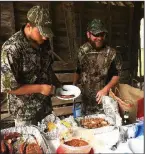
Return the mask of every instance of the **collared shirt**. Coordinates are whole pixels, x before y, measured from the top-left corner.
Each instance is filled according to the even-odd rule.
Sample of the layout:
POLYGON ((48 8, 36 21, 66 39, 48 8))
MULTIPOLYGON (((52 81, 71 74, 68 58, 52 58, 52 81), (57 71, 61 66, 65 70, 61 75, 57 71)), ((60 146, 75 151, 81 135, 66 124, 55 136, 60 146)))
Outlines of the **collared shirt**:
MULTIPOLYGON (((33 48, 30 41, 27 39, 22 28, 21 30, 16 33, 5 42, 2 47, 1 60, 1 92, 5 92, 9 90, 13 90, 18 88, 24 85, 25 84, 54 84, 54 83, 53 79, 55 75, 52 69, 51 65, 53 62, 53 56, 50 50, 50 47, 48 42, 46 42, 42 45, 37 47, 38 48, 33 48)), ((8 107, 9 111, 14 117, 15 118, 20 118, 26 120, 33 119, 38 111, 40 111, 45 106, 43 105, 47 103, 48 109, 46 112, 50 113, 52 110, 52 106, 50 96, 45 96, 41 94, 22 95, 18 96, 10 94, 8 94, 8 107)))
POLYGON ((93 111, 97 110, 98 106, 96 100, 96 93, 100 90, 110 81, 113 76, 119 76, 121 72, 121 62, 116 55, 116 50, 108 46, 103 47, 100 51, 98 51, 92 47, 90 43, 88 42, 83 45, 82 45, 78 51, 78 60, 76 72, 81 75, 80 80, 82 88, 83 100, 83 107, 85 108, 84 110, 88 111, 88 112, 92 110, 93 111))

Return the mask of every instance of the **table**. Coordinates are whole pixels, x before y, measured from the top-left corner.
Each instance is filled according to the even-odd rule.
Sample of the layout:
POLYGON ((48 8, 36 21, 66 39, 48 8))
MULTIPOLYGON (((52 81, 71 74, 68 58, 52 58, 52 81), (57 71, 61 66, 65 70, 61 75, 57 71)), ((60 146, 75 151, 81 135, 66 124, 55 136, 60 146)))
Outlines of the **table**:
MULTIPOLYGON (((90 133, 86 136, 91 139, 94 144, 92 142, 93 150, 94 148, 94 153, 125 153, 123 154, 129 153, 133 153, 130 149, 128 145, 128 143, 129 139, 126 143, 121 143, 119 144, 117 149, 114 151, 110 150, 110 147, 114 144, 115 144, 118 138, 119 132, 118 130, 113 130, 113 131, 105 133, 99 134, 95 134, 97 135, 91 136, 94 135, 90 133), (109 139, 113 138, 112 139, 112 140, 109 139)), ((56 151, 60 144, 60 142, 57 138, 56 140, 47 140, 47 142, 50 147, 52 153, 56 153, 56 151)), ((82 132, 82 134, 87 134, 87 132, 82 132)), ((82 131, 78 126, 78 130, 82 131)), ((85 139, 85 136, 84 137, 85 139)))

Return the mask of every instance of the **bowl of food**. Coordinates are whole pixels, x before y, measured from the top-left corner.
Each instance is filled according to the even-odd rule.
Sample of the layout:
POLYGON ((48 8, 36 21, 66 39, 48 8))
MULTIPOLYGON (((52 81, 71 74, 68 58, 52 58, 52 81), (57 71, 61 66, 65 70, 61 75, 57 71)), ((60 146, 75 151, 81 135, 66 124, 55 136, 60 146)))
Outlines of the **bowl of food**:
POLYGON ((92 147, 91 146, 88 142, 88 141, 85 140, 80 138, 72 138, 70 139, 65 141, 60 145, 59 149, 62 149, 60 150, 64 152, 62 153, 79 153, 88 154, 90 151, 92 147))

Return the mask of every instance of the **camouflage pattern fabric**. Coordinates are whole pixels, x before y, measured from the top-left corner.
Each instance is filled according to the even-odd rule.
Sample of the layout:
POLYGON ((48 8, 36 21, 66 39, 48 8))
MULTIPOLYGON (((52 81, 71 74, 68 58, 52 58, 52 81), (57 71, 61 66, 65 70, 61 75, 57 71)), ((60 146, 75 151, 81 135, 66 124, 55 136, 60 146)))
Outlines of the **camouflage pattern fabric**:
POLYGON ((102 49, 98 52, 94 49, 92 47, 90 43, 88 42, 81 46, 78 52, 78 60, 77 69, 81 70, 81 74, 80 72, 81 78, 80 77, 81 82, 83 99, 83 104, 82 102, 83 108, 83 113, 86 114, 90 114, 99 112, 103 112, 102 105, 98 105, 96 101, 96 93, 104 87, 107 79, 108 71, 113 60, 115 61, 116 67, 116 68, 120 74, 121 70, 121 63, 118 58, 117 60, 116 57, 116 51, 108 46, 102 49))
POLYGON ((108 33, 108 32, 105 27, 101 20, 99 19, 94 19, 88 24, 87 31, 88 31, 95 35, 102 32, 108 33))
POLYGON ((49 37, 49 38, 53 37, 53 33, 51 29, 52 22, 50 18, 49 10, 46 8, 44 8, 40 6, 35 6, 33 7, 28 11, 27 16, 28 21, 29 21, 35 25, 39 30, 41 35, 45 37, 49 37))
MULTIPOLYGON (((32 48, 31 43, 26 38, 24 34, 23 29, 13 35, 10 39, 6 41, 2 47, 1 60, 1 92, 5 92, 9 90, 13 90, 18 88, 25 84, 38 84, 36 83, 42 84, 40 83, 47 84, 54 84, 55 86, 53 79, 55 75, 52 69, 51 65, 53 62, 53 57, 51 52, 49 51, 50 49, 47 43, 44 45, 37 48, 32 48)), ((51 99, 50 96, 45 96, 41 94, 37 94, 25 95, 18 96, 10 94, 8 94, 8 107, 10 114, 12 114, 14 118, 19 118, 25 120, 27 120, 34 119, 36 114, 41 110, 42 110, 43 115, 44 113, 48 114, 51 113, 52 109, 51 99)))

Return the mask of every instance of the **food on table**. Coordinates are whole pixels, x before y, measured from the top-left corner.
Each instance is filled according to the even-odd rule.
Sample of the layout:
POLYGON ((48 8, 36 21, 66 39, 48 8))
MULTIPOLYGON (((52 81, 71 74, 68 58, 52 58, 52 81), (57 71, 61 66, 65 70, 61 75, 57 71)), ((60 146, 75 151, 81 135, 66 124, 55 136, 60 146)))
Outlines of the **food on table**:
POLYGON ((43 152, 40 146, 36 143, 27 143, 25 142, 20 145, 20 149, 19 150, 20 154, 43 154, 43 152))
POLYGON ((26 142, 24 142, 20 145, 19 149, 19 153, 22 154, 25 152, 23 151, 27 149, 25 149, 26 145, 26 142))
POLYGON ((68 121, 65 119, 60 121, 61 123, 59 124, 61 124, 58 129, 59 129, 59 133, 60 131, 59 136, 61 142, 65 142, 63 141, 71 137, 72 137, 73 132, 72 129, 72 124, 68 121))
POLYGON ((84 146, 88 145, 88 142, 85 141, 80 139, 72 139, 72 140, 64 142, 65 145, 76 147, 84 146))
POLYGON ((30 143, 32 144, 28 144, 26 147, 26 154, 43 154, 43 152, 39 145, 35 143, 30 143))
POLYGON ((61 95, 58 97, 65 98, 72 98, 76 96, 74 95, 61 95))
POLYGON ((61 142, 65 141, 64 140, 69 138, 72 137, 72 130, 70 129, 66 130, 65 128, 65 130, 61 132, 59 137, 61 142))
POLYGON ((6 154, 8 150, 6 145, 4 141, 5 140, 1 140, 1 149, 0 150, 1 154, 6 154))
POLYGON ((41 148, 38 144, 36 139, 34 136, 34 143, 29 143, 27 139, 28 139, 28 138, 24 140, 23 136, 24 135, 16 132, 11 132, 9 133, 5 133, 5 134, 1 136, 1 144, 0 153, 3 154, 43 154, 43 152, 41 148))
POLYGON ((11 133, 13 132, 10 133, 7 133, 3 135, 1 142, 1 153, 4 154, 14 154, 18 151, 17 150, 14 146, 14 144, 19 140, 17 139, 21 137, 21 134, 16 132, 11 133))
POLYGON ((61 123, 68 128, 72 127, 70 126, 72 125, 68 122, 64 120, 61 120, 61 123))
POLYGON ((10 143, 11 144, 7 143, 6 144, 7 148, 9 153, 7 154, 14 154, 15 150, 12 144, 10 143))
POLYGON ((49 132, 55 129, 56 128, 56 124, 52 122, 48 122, 47 127, 49 132))
POLYGON ((80 119, 80 123, 83 127, 91 129, 96 128, 98 128, 109 125, 109 123, 103 118, 85 118, 81 120, 80 119))
POLYGON ((60 153, 72 153, 70 154, 79 153, 77 154, 81 153, 84 154, 88 154, 90 151, 92 147, 91 146, 87 141, 81 138, 69 138, 69 139, 64 141, 63 144, 60 144, 60 148, 59 149, 61 150, 60 153))
POLYGON ((13 139, 21 136, 21 134, 16 132, 12 133, 13 132, 4 134, 4 140, 13 139))

